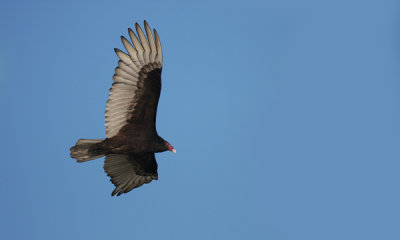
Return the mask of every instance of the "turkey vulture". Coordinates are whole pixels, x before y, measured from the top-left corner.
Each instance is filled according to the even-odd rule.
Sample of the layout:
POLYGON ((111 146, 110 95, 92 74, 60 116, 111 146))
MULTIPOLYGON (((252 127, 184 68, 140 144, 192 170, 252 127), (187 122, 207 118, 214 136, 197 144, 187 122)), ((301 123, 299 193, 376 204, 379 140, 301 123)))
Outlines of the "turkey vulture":
POLYGON ((133 45, 122 35, 121 40, 127 51, 127 54, 118 49, 114 49, 119 59, 118 66, 115 70, 114 81, 110 90, 109 98, 106 105, 105 117, 106 139, 79 139, 75 146, 70 149, 70 156, 80 162, 84 162, 105 156, 104 169, 111 181, 116 186, 111 196, 118 196, 142 185, 158 179, 157 164, 155 157, 156 152, 170 151, 177 153, 171 144, 159 136, 156 130, 156 116, 161 87, 162 57, 162 50, 159 36, 154 28, 154 34, 145 20, 144 25, 147 38, 138 23, 135 24, 137 35, 129 27, 128 32, 133 45))

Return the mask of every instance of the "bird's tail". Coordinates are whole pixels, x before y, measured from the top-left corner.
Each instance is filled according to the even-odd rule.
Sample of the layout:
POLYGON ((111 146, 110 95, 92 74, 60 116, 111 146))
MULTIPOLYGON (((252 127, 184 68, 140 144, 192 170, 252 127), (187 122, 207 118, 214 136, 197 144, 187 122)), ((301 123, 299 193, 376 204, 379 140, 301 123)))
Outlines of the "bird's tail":
POLYGON ((92 146, 103 141, 103 139, 79 139, 75 146, 71 147, 70 150, 70 155, 71 157, 76 159, 78 163, 79 162, 84 162, 98 158, 99 158, 105 155, 103 153, 91 150, 92 146))

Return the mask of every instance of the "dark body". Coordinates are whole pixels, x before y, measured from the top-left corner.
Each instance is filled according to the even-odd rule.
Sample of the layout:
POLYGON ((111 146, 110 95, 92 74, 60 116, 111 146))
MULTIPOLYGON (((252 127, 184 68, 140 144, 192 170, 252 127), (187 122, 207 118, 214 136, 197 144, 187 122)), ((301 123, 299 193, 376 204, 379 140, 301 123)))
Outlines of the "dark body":
POLYGON ((90 150, 97 154, 105 154, 103 155, 112 154, 121 154, 142 153, 153 152, 153 153, 166 151, 169 149, 165 144, 165 140, 158 136, 150 138, 122 136, 116 136, 109 139, 107 138, 103 141, 92 146, 90 150))
POLYGON ((79 163, 105 156, 104 168, 111 181, 116 187, 111 195, 126 193, 144 184, 158 179, 157 166, 154 153, 161 152, 168 150, 175 152, 175 150, 171 145, 158 135, 156 128, 156 117, 161 88, 162 56, 162 52, 160 40, 155 29, 153 34, 146 21, 144 22, 147 38, 138 24, 135 25, 138 36, 129 28, 129 35, 133 45, 122 35, 121 39, 128 53, 127 54, 118 49, 114 49, 120 59, 113 78, 114 81, 112 85, 106 107, 106 139, 80 139, 71 150, 71 157, 76 159, 79 163))

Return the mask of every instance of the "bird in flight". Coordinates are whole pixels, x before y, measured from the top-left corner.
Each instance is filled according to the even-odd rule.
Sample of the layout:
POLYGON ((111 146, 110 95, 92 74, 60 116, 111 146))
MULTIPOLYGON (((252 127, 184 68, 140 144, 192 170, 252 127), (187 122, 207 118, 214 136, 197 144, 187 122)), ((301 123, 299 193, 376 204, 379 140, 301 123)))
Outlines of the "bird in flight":
POLYGON ((70 155, 80 163, 99 158, 105 155, 104 169, 111 181, 116 186, 111 196, 124 194, 153 180, 158 180, 157 165, 154 153, 166 151, 176 152, 172 145, 159 136, 156 129, 156 117, 161 88, 162 56, 162 50, 159 37, 155 29, 153 34, 147 22, 144 20, 144 27, 147 37, 137 22, 135 26, 137 35, 129 27, 128 31, 132 44, 122 35, 121 39, 127 53, 118 49, 114 49, 119 59, 115 72, 106 107, 105 115, 106 139, 79 139, 75 146, 70 149, 70 155))

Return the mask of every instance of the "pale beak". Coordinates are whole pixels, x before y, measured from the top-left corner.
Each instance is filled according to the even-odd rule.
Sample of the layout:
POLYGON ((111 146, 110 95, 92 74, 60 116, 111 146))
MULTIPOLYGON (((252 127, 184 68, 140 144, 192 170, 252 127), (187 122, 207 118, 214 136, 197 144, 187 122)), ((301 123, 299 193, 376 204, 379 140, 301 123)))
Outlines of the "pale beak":
POLYGON ((171 151, 176 154, 176 150, 174 149, 171 150, 171 151))

